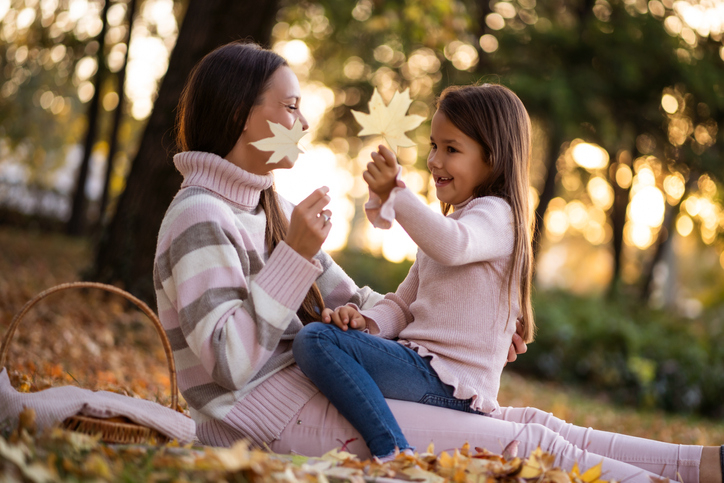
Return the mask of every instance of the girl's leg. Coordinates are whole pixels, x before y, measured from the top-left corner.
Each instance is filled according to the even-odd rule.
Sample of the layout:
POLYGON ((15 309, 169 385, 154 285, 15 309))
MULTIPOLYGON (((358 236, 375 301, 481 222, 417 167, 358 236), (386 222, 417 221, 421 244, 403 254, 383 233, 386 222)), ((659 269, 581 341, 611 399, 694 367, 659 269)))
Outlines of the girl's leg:
POLYGON ((343 331, 331 324, 314 323, 306 326, 296 335, 293 347, 295 359, 303 371, 363 436, 374 456, 383 457, 393 453, 396 446, 401 450, 410 447, 385 401, 385 397, 415 401, 427 401, 434 405, 450 406, 464 411, 470 403, 452 398, 452 388, 441 382, 427 360, 419 356, 416 352, 397 343, 357 331, 343 331))
POLYGON ((684 482, 698 482, 702 450, 702 446, 671 444, 637 437, 585 428, 568 423, 547 412, 532 408, 514 408, 508 407, 493 415, 494 418, 519 423, 530 423, 539 424, 553 431, 572 444, 593 453, 627 463, 672 480, 678 480, 680 475, 684 482))
MULTIPOLYGON (((430 443, 434 443, 436 452, 460 448, 467 440, 473 448, 480 447, 499 453, 513 440, 519 440, 518 456, 525 458, 538 447, 557 456, 554 464, 568 470, 577 462, 582 471, 603 461, 603 478, 634 483, 652 483, 648 476, 658 476, 640 468, 578 448, 553 431, 540 424, 522 424, 474 414, 399 400, 386 400, 392 413, 399 423, 409 442, 424 451, 430 443)), ((309 401, 276 440, 270 444, 271 450, 281 453, 296 453, 308 456, 319 456, 330 450, 344 446, 346 450, 364 459, 370 458, 370 453, 359 434, 323 395, 319 394, 309 401)), ((685 478, 683 483, 699 483, 685 478)))

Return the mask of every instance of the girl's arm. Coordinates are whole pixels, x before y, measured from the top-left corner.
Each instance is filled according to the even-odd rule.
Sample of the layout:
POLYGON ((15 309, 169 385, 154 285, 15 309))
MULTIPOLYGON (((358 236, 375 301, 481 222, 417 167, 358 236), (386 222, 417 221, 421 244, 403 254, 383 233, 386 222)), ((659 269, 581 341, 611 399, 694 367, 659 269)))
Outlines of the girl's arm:
POLYGON ((432 210, 407 188, 396 188, 396 196, 391 196, 387 203, 391 203, 394 216, 422 251, 439 263, 450 266, 461 265, 506 257, 512 253, 514 238, 512 215, 509 205, 503 199, 489 196, 471 200, 462 215, 457 219, 443 215, 432 210))
POLYGON ((314 280, 323 271, 317 261, 310 262, 282 241, 264 264, 261 256, 235 224, 235 216, 226 204, 210 195, 189 205, 180 202, 176 207, 179 213, 168 213, 169 225, 162 228, 154 270, 154 275, 159 311, 169 336, 183 344, 200 360, 203 367, 216 383, 229 390, 242 389, 268 361, 314 280))
POLYGON ((414 262, 407 276, 394 293, 389 293, 372 308, 360 311, 367 321, 367 328, 371 334, 390 339, 397 337, 402 330, 414 320, 409 307, 417 297, 419 282, 418 263, 414 262))
POLYGON ((381 145, 379 153, 371 153, 374 161, 368 164, 368 169, 363 175, 370 188, 370 200, 365 206, 367 216, 376 227, 389 228, 395 218, 421 249, 431 258, 444 265, 459 265, 505 257, 512 253, 514 232, 512 224, 513 218, 509 205, 503 199, 489 196, 472 200, 460 216, 448 217, 433 211, 405 186, 399 178, 399 169, 393 152, 381 145))

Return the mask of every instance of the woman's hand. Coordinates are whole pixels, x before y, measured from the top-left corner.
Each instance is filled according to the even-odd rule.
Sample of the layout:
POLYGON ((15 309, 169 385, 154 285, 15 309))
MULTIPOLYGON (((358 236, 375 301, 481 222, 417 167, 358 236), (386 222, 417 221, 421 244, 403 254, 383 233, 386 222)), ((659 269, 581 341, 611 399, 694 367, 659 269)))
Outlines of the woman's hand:
POLYGON ((316 190, 294 208, 291 215, 289 227, 285 242, 293 249, 306 259, 311 260, 319 251, 331 228, 331 211, 324 209, 331 199, 328 195, 329 188, 323 187, 316 190))
POLYGON ((517 359, 517 355, 525 353, 527 350, 527 344, 523 340, 522 336, 523 330, 523 326, 521 320, 516 320, 516 333, 513 334, 512 342, 509 351, 506 364, 509 362, 513 362, 517 359))
POLYGON ((325 323, 333 323, 344 331, 348 330, 348 327, 358 330, 364 330, 366 327, 366 321, 363 315, 353 307, 349 306, 342 306, 333 310, 329 308, 325 308, 322 312, 322 321, 325 323))
POLYGON ((387 200, 392 189, 397 186, 396 178, 399 168, 395 155, 390 149, 383 145, 379 145, 379 152, 372 152, 371 154, 373 161, 367 164, 367 169, 363 174, 363 178, 372 192, 378 195, 383 203, 387 200))

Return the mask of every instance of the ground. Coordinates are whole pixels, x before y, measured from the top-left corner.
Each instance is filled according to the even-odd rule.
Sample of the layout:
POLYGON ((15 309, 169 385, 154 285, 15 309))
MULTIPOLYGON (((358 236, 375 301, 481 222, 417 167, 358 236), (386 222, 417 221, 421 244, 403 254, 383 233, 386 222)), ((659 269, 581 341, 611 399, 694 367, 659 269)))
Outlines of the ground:
MULTIPOLYGON (((97 291, 75 290, 53 295, 42 301, 25 316, 11 342, 7 365, 13 385, 23 392, 61 384, 77 384, 83 387, 118 391, 168 404, 170 400, 168 371, 163 350, 155 331, 146 317, 116 296, 97 291)), ((724 423, 652 411, 645 412, 613 405, 602 395, 592 395, 577 389, 525 378, 508 370, 503 377, 499 400, 502 405, 539 407, 575 424, 676 443, 720 445, 724 441, 724 423)), ((81 279, 81 273, 90 263, 92 255, 89 243, 60 235, 0 227, 0 332, 4 336, 13 317, 29 299, 43 290, 57 284, 81 279)))

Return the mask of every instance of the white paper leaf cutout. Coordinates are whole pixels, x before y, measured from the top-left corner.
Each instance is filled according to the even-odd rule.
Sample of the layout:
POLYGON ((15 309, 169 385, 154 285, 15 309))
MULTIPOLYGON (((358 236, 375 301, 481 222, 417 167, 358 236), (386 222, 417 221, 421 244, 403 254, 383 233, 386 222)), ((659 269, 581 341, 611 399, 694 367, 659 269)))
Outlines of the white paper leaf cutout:
POLYGON ((382 135, 395 153, 398 147, 412 147, 416 144, 404 134, 406 132, 416 128, 426 119, 422 116, 416 115, 405 115, 412 102, 408 89, 402 92, 395 92, 388 106, 386 106, 376 87, 369 103, 369 114, 353 110, 352 112, 356 120, 363 128, 357 135, 382 135))
POLYGON ((297 159, 299 154, 304 152, 302 148, 298 145, 299 140, 307 134, 303 129, 301 122, 297 119, 290 130, 281 124, 267 120, 274 136, 249 143, 264 152, 273 151, 273 153, 266 164, 272 164, 281 162, 286 156, 293 165, 297 159))

